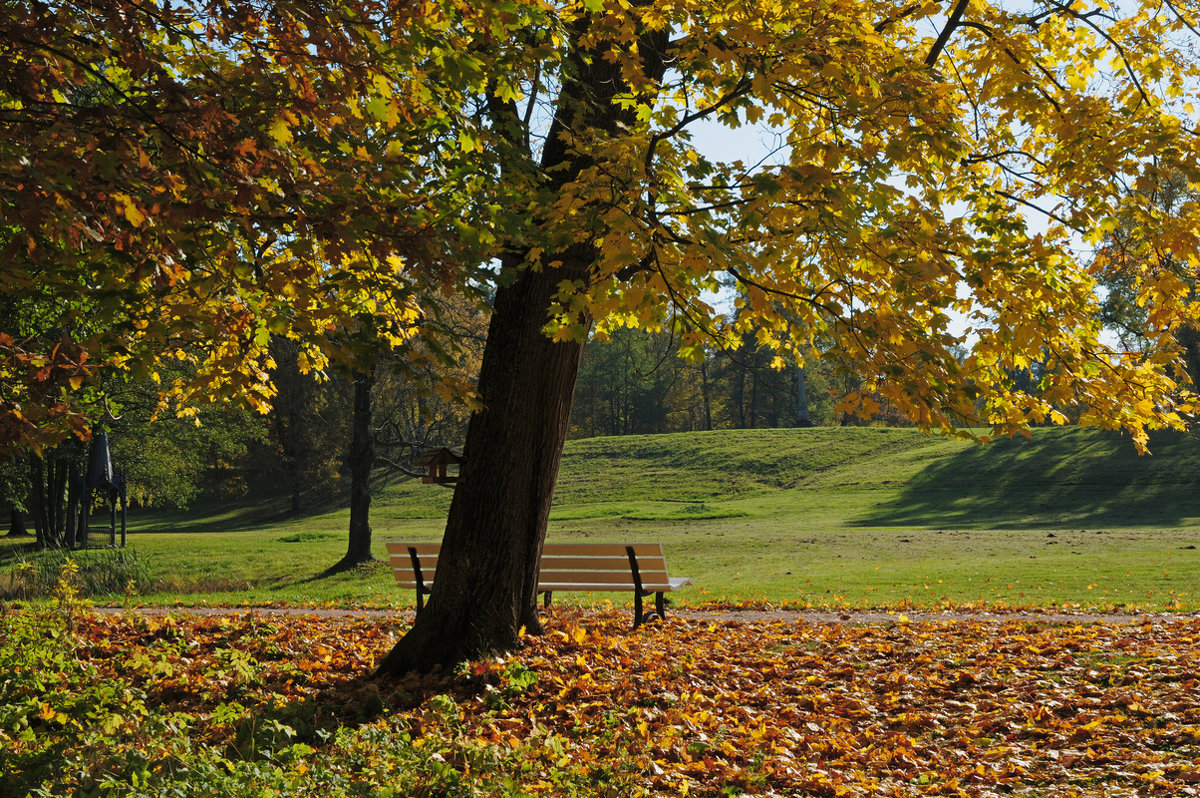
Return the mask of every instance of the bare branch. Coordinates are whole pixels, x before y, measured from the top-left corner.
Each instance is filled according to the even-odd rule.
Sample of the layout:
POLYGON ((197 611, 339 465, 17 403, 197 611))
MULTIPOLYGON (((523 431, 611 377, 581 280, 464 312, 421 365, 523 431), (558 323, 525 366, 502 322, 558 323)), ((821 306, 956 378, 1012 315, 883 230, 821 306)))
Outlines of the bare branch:
POLYGON ((1069 228, 1078 232, 1084 232, 1081 228, 1055 213, 1023 198, 1004 190, 996 189, 997 194, 1012 201, 1026 206, 1069 228))
POLYGON ((944 49, 953 33, 958 27, 961 19, 969 4, 970 0, 960 0, 952 12, 939 36, 925 60, 925 65, 930 68, 934 67, 938 58, 944 49))
POLYGON ((885 18, 874 26, 875 33, 881 33, 891 25, 913 15, 920 10, 921 5, 915 3, 906 7, 896 14, 885 18))

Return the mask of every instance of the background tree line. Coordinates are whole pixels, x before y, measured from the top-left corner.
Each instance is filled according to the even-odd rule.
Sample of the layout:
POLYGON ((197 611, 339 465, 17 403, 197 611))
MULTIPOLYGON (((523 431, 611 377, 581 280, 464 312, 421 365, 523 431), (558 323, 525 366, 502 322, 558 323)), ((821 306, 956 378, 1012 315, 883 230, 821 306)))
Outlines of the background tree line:
POLYGON ((592 339, 584 350, 571 416, 572 438, 713 430, 875 424, 906 427, 912 423, 882 397, 876 412, 867 418, 839 407, 843 398, 861 385, 851 370, 829 360, 801 365, 794 363, 777 364, 775 352, 748 339, 735 348, 706 347, 698 363, 680 357, 680 340, 669 332, 652 332, 621 328, 606 340, 592 339))
MULTIPOLYGON (((154 382, 109 386, 114 413, 107 423, 114 467, 125 472, 132 506, 187 506, 195 500, 220 501, 253 497, 277 499, 287 512, 300 513, 343 499, 348 494, 355 390, 352 375, 334 375, 321 379, 300 370, 300 348, 283 337, 270 341, 276 397, 266 416, 233 403, 204 406, 192 418, 160 413, 154 382)), ((606 340, 592 339, 585 349, 571 417, 571 437, 871 423, 906 424, 904 417, 886 406, 868 420, 837 410, 841 397, 857 386, 857 380, 827 363, 773 366, 774 353, 747 341, 735 349, 706 348, 699 363, 681 358, 679 338, 670 333, 621 328, 606 340)), ((460 449, 470 408, 425 389, 389 367, 384 357, 370 387, 376 483, 407 476, 420 452, 438 446, 460 449)), ((11 516, 10 530, 33 533, 40 525, 30 516, 40 504, 46 511, 44 544, 55 545, 66 527, 67 474, 86 470, 87 444, 72 440, 3 464, 0 485, 11 516)), ((462 351, 459 370, 463 380, 472 380, 481 354, 486 317, 460 318, 462 351)))

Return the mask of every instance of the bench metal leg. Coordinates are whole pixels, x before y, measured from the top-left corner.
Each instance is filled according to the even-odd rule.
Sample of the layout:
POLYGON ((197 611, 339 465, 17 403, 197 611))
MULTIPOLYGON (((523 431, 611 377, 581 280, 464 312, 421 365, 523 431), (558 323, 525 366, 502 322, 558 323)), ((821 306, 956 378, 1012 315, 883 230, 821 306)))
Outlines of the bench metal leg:
POLYGON ((656 611, 660 620, 665 620, 665 612, 666 600, 664 594, 661 590, 656 593, 655 605, 656 603, 656 611))
POLYGON ((545 609, 551 606, 552 595, 552 591, 544 591, 544 603, 543 605, 545 609))
POLYGON ((634 586, 635 599, 634 622, 633 628, 636 630, 643 623, 643 594, 648 595, 648 592, 642 590, 642 583, 639 566, 634 548, 631 546, 626 546, 626 551, 631 571, 631 575, 634 586))
POLYGON ((415 547, 408 547, 408 550, 416 584, 416 613, 420 613, 423 609, 424 605, 424 595, 430 591, 425 586, 419 557, 415 547))

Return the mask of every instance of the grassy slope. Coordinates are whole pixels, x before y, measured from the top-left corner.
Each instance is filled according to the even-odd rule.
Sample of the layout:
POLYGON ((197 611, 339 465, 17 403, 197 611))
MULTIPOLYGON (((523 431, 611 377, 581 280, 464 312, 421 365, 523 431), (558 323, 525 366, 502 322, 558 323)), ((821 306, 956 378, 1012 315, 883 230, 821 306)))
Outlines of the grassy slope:
MULTIPOLYGON (((697 579, 697 587, 679 595, 683 602, 760 599, 826 605, 897 605, 976 601, 1037 604, 1200 606, 1199 570, 1200 496, 1193 484, 1200 461, 1200 443, 1182 436, 1157 436, 1151 457, 1137 457, 1128 441, 1112 434, 1076 429, 1038 430, 1033 441, 1002 441, 982 447, 908 430, 819 428, 806 430, 737 431, 582 440, 568 444, 552 519, 551 539, 663 540, 674 571, 697 579)), ((344 508, 291 520, 276 507, 220 506, 184 513, 155 513, 136 519, 131 543, 161 576, 167 591, 205 590, 211 600, 350 600, 403 603, 385 568, 323 580, 309 580, 343 550, 347 515, 344 508)), ((437 539, 451 494, 447 489, 406 482, 384 488, 372 508, 379 556, 388 537, 437 539)))

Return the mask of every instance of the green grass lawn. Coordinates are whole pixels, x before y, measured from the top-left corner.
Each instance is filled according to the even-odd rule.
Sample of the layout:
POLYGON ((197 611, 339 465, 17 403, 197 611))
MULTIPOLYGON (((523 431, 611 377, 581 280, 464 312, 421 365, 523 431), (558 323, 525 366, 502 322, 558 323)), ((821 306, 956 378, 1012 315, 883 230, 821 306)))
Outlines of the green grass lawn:
MULTIPOLYGON (((1200 609, 1200 494, 1194 483, 1200 471, 1200 442, 1184 435, 1156 435, 1150 456, 1138 458, 1127 438, 1090 429, 1036 430, 1033 440, 1003 440, 984 447, 909 430, 866 428, 736 431, 580 440, 567 445, 549 533, 551 540, 663 541, 673 571, 698 583, 676 595, 677 603, 746 602, 842 607, 933 607, 965 604, 1200 609)), ((198 506, 187 512, 146 512, 132 517, 129 544, 142 570, 142 601, 198 603, 330 602, 406 606, 412 597, 396 589, 385 564, 325 579, 314 578, 344 552, 348 513, 343 507, 291 518, 279 504, 198 506)), ((382 487, 371 509, 378 557, 389 539, 439 539, 451 490, 409 481, 382 487)), ((0 591, 17 583, 16 562, 35 557, 27 543, 0 537, 0 591)))

